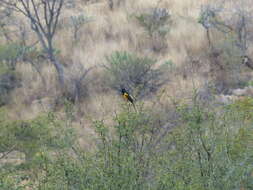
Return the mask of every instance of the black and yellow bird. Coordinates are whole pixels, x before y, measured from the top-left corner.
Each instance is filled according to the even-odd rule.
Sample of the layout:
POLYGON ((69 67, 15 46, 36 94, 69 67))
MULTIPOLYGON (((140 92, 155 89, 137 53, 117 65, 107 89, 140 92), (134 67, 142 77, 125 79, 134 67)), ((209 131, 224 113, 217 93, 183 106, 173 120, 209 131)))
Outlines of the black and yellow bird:
POLYGON ((135 110, 136 112, 137 110, 135 106, 134 99, 130 94, 125 88, 121 88, 121 93, 124 99, 132 104, 135 110))
POLYGON ((129 94, 125 88, 122 88, 121 91, 121 93, 124 99, 130 102, 134 105, 134 101, 133 97, 129 94))

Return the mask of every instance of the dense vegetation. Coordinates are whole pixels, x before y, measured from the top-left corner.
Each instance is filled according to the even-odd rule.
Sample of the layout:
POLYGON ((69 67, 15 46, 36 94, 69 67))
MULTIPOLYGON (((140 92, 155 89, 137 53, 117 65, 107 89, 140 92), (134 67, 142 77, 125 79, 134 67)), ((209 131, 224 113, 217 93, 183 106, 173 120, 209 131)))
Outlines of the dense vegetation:
POLYGON ((114 125, 108 126, 102 121, 94 121, 96 145, 92 150, 84 150, 74 141, 75 133, 67 120, 62 123, 55 122, 58 119, 49 114, 45 119, 38 118, 33 121, 18 123, 21 128, 17 128, 17 122, 7 123, 1 121, 1 126, 6 126, 9 130, 1 130, 1 150, 6 152, 15 146, 15 150, 24 151, 29 157, 24 163, 17 165, 8 164, 1 167, 1 189, 24 189, 28 187, 35 189, 195 189, 252 189, 253 155, 252 143, 253 137, 252 116, 253 99, 238 100, 229 106, 221 106, 216 108, 203 106, 196 102, 192 104, 176 104, 172 114, 174 119, 164 123, 156 118, 150 110, 145 110, 138 104, 138 112, 133 111, 128 105, 124 106, 121 112, 114 116, 114 125), (13 143, 18 143, 16 147, 13 143))

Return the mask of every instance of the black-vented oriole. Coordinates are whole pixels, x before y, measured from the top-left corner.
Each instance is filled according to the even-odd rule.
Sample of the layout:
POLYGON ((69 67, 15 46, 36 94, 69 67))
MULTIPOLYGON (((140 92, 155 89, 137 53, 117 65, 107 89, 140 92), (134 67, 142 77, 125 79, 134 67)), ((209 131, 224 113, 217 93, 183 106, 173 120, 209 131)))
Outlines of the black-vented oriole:
POLYGON ((134 101, 133 97, 129 94, 125 88, 123 88, 121 89, 121 93, 123 97, 123 98, 130 102, 134 105, 134 101))

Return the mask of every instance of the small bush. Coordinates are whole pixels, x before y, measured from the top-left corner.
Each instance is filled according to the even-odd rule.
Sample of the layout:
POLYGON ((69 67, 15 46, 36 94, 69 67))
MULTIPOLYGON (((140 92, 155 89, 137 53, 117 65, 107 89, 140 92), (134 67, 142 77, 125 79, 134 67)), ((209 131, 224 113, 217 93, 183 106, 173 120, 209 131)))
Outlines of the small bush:
MULTIPOLYGON (((32 168, 25 169, 21 167, 0 167, 0 189, 26 189, 25 184, 31 189, 47 189, 59 190, 63 189, 98 190, 126 190, 130 189, 165 190, 181 190, 185 189, 194 190, 220 190, 243 189, 252 190, 253 171, 252 160, 253 156, 252 145, 252 121, 245 120, 242 114, 247 116, 252 107, 244 103, 240 106, 230 106, 220 107, 215 109, 200 105, 195 99, 191 104, 183 104, 177 103, 176 107, 177 117, 172 129, 166 125, 160 125, 155 115, 142 108, 136 112, 132 112, 125 106, 120 113, 114 117, 114 124, 106 125, 104 121, 94 120, 95 131, 94 148, 89 150, 80 147, 75 144, 65 149, 59 149, 52 155, 46 146, 34 156, 32 168)), ((65 108, 67 116, 72 118, 72 109, 70 105, 65 108)), ((33 134, 33 130, 22 133, 20 130, 13 134, 33 134)), ((34 136, 40 139, 45 139, 44 131, 41 136, 34 136)), ((61 139, 67 144, 72 144, 66 139, 61 139)), ((38 129, 44 130, 41 125, 38 129)), ((0 141, 6 138, 1 136, 0 141)), ((52 122, 53 116, 49 115, 52 122)), ((34 137, 31 142, 36 142, 34 137)), ((4 144, 0 142, 0 147, 4 144)), ((252 104, 251 100, 247 101, 252 104)), ((57 138, 62 135, 58 134, 57 138)))
POLYGON ((1 63, 1 59, 0 61, 0 106, 7 105, 10 100, 10 93, 12 90, 20 85, 20 79, 18 73, 9 68, 9 67, 7 64, 1 63))
POLYGON ((98 144, 99 151, 98 152, 99 157, 97 157, 95 164, 98 175, 94 176, 97 182, 93 181, 94 185, 96 184, 96 189, 134 189, 149 189, 148 186, 147 177, 151 172, 151 163, 155 156, 152 149, 148 147, 154 142, 152 131, 152 127, 150 118, 146 117, 144 112, 139 113, 123 112, 115 118, 116 125, 114 127, 116 134, 112 138, 106 125, 102 122, 96 122, 96 129, 99 139, 100 144, 98 144), (103 178, 103 182, 99 180, 100 176, 103 178))
POLYGON ((253 179, 250 175, 253 169, 251 164, 253 151, 249 149, 252 145, 249 139, 249 135, 246 136, 245 133, 250 133, 252 126, 243 122, 235 110, 232 112, 225 110, 217 110, 214 112, 195 103, 196 104, 190 105, 179 106, 178 110, 181 115, 182 123, 169 134, 167 138, 167 143, 172 145, 168 151, 164 151, 160 157, 162 163, 158 169, 158 189, 211 189, 226 189, 224 190, 239 189, 244 186, 246 190, 252 187, 246 188, 247 182, 253 179))
POLYGON ((0 63, 6 63, 9 67, 10 69, 15 70, 16 64, 18 60, 22 53, 22 46, 18 45, 20 44, 13 43, 12 44, 2 45, 0 45, 0 63))
POLYGON ((167 9, 163 8, 156 8, 151 11, 152 12, 146 13, 144 13, 136 17, 139 22, 144 29, 148 32, 149 36, 153 36, 157 34, 164 37, 165 36, 166 36, 169 31, 169 25, 171 22, 171 17, 167 9))
POLYGON ((250 97, 247 97, 237 100, 232 104, 228 106, 231 110, 232 111, 239 113, 244 120, 253 121, 253 98, 250 97))
POLYGON ((137 16, 136 17, 141 26, 144 28, 150 38, 151 41, 150 41, 152 48, 155 52, 159 52, 163 49, 167 49, 167 44, 165 38, 169 32, 172 23, 171 18, 171 16, 166 8, 155 8, 151 10, 151 12, 141 14, 137 16))
POLYGON ((0 45, 0 63, 3 64, 7 65, 9 69, 14 70, 15 70, 17 62, 20 61, 32 61, 41 57, 43 57, 43 52, 35 47, 26 46, 16 43, 12 43, 10 44, 0 45))
POLYGON ((75 42, 78 38, 78 33, 80 29, 81 29, 83 25, 92 21, 93 21, 93 18, 89 16, 82 14, 75 16, 71 16, 70 19, 70 25, 73 29, 73 35, 75 42))
POLYGON ((145 57, 140 57, 134 54, 129 53, 125 52, 120 52, 116 51, 110 56, 106 57, 107 63, 106 68, 109 80, 110 86, 116 89, 120 89, 122 87, 129 89, 131 91, 133 91, 136 96, 141 98, 148 95, 153 92, 156 92, 162 84, 163 85, 167 80, 164 75, 167 68, 167 64, 163 64, 161 67, 155 68, 156 61, 152 59, 145 57))
POLYGON ((56 120, 52 114, 48 114, 50 115, 41 116, 29 121, 7 121, 4 119, 0 122, 1 126, 0 131, 0 152, 2 153, 10 151, 17 151, 21 152, 25 154, 26 161, 31 161, 37 152, 41 151, 45 146, 49 149, 56 149, 63 148, 70 145, 73 140, 70 139, 71 135, 68 136, 68 134, 72 134, 71 129, 64 129, 60 122, 56 120))

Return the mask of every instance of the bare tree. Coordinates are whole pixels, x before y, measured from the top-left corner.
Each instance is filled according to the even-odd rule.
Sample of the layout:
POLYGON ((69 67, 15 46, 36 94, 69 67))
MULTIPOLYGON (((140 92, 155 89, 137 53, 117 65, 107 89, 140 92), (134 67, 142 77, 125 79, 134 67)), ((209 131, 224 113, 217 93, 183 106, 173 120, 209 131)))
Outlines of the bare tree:
POLYGON ((205 29, 209 48, 208 55, 210 63, 211 72, 216 82, 217 86, 220 86, 218 91, 224 90, 227 91, 229 86, 233 88, 236 86, 241 84, 244 79, 241 75, 241 64, 237 64, 242 62, 243 64, 252 69, 252 62, 250 58, 249 51, 252 46, 253 37, 252 33, 253 25, 252 2, 249 0, 234 1, 232 0, 219 0, 214 3, 209 2, 201 7, 199 22, 205 29), (219 41, 217 41, 217 33, 222 34, 218 36, 220 37, 219 41))
POLYGON ((251 7, 251 3, 249 0, 245 0, 241 2, 230 2, 229 8, 225 8, 224 2, 226 1, 222 0, 216 4, 206 4, 201 7, 201 10, 199 22, 205 29, 207 33, 207 37, 208 41, 210 47, 213 48, 212 40, 210 34, 210 29, 214 29, 224 34, 228 34, 228 33, 232 34, 235 38, 235 44, 237 48, 241 51, 242 56, 246 55, 247 50, 249 46, 249 41, 253 39, 253 35, 251 34, 251 30, 253 27, 253 21, 252 23, 253 16, 252 11, 248 8, 251 7))
POLYGON ((49 60, 54 66, 57 72, 59 81, 61 86, 65 85, 64 84, 64 70, 63 66, 57 59, 55 54, 55 50, 53 44, 53 39, 55 35, 60 14, 63 6, 64 0, 0 0, 0 6, 3 6, 18 12, 22 14, 29 20, 31 25, 31 29, 35 32, 39 40, 39 41, 47 55, 49 60))

